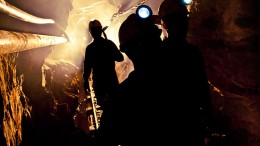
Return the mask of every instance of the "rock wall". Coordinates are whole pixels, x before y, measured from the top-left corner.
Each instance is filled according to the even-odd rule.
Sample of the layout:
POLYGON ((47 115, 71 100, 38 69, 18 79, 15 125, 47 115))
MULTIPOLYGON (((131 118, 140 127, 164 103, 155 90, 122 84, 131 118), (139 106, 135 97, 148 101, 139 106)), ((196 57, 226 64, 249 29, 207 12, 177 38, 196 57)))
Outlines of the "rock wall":
POLYGON ((205 57, 208 76, 209 80, 212 84, 212 89, 217 88, 221 91, 212 90, 212 99, 216 124, 219 130, 226 133, 225 145, 247 146, 251 145, 253 146, 260 145, 260 126, 259 128, 260 118, 259 108, 260 102, 259 97, 260 93, 259 82, 259 61, 260 57, 259 50, 259 18, 257 12, 259 1, 255 0, 244 1, 240 0, 216 0, 212 1, 206 0, 195 0, 192 6, 191 12, 189 40, 200 47, 203 52, 205 57))

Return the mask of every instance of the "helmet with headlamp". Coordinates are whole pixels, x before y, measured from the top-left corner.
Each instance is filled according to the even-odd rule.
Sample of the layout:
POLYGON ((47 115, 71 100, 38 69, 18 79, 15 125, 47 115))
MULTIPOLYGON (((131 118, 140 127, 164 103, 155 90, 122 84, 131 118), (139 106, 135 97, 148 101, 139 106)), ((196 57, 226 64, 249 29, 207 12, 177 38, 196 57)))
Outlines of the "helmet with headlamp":
POLYGON ((152 19, 152 11, 150 7, 146 5, 141 5, 136 9, 136 13, 134 13, 128 16, 126 20, 122 23, 119 29, 119 36, 120 50, 124 52, 125 48, 127 48, 123 46, 128 46, 133 45, 140 41, 148 40, 150 36, 149 33, 154 32, 152 31, 157 31, 157 25, 156 27, 152 19))
POLYGON ((164 19, 167 16, 171 16, 169 15, 174 16, 172 15, 181 16, 186 16, 190 13, 189 12, 187 8, 187 6, 191 4, 192 2, 192 0, 164 0, 159 7, 158 16, 159 14, 160 19, 164 19))

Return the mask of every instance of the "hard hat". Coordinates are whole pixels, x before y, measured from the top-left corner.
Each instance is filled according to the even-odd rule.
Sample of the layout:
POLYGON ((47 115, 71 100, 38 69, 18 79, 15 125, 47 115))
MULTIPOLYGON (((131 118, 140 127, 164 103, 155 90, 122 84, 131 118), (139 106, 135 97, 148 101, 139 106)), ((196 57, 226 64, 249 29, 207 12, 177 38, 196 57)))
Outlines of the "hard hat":
POLYGON ((181 16, 187 16, 188 12, 189 13, 187 8, 185 4, 182 0, 164 0, 159 7, 159 11, 158 14, 161 19, 162 19, 166 16, 172 15, 181 16))
POLYGON ((149 6, 145 5, 141 5, 136 9, 136 13, 133 13, 129 15, 126 19, 121 25, 119 29, 119 43, 121 44, 125 44, 125 42, 129 42, 129 40, 137 39, 137 37, 141 37, 142 35, 146 34, 147 30, 149 30, 154 24, 151 17, 152 13, 152 9, 149 6))
POLYGON ((156 38, 160 38, 161 33, 161 29, 159 29, 157 25, 155 25, 151 19, 143 19, 138 16, 138 14, 133 14, 130 14, 127 18, 121 25, 119 29, 119 35, 120 51, 125 52, 128 50, 136 50, 132 48, 138 48, 135 46, 141 45, 139 44, 144 44, 148 42, 149 42, 150 45, 150 41, 155 39, 156 38))
POLYGON ((90 31, 91 30, 95 28, 99 28, 102 29, 102 25, 101 25, 100 21, 99 21, 95 19, 90 19, 89 26, 90 31))
POLYGON ((153 25, 152 21, 145 21, 138 16, 139 15, 132 13, 134 14, 129 15, 126 20, 122 23, 119 29, 119 41, 120 45, 122 45, 134 40, 134 39, 138 39, 146 34, 147 31, 152 28, 154 24, 153 25))

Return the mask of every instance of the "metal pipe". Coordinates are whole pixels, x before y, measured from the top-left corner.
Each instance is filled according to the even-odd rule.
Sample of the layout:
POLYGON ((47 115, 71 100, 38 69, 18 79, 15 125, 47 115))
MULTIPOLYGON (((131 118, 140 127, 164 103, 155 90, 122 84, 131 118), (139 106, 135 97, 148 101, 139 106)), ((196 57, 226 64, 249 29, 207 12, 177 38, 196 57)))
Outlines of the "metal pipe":
POLYGON ((55 21, 51 19, 46 19, 34 16, 10 4, 3 0, 0 0, 0 12, 3 12, 10 16, 23 21, 31 23, 40 24, 51 24, 55 23, 55 21))
POLYGON ((48 19, 37 17, 26 12, 14 6, 3 0, 0 0, 0 12, 6 13, 8 15, 14 18, 27 22, 37 24, 54 24, 58 29, 62 31, 62 32, 68 40, 69 42, 70 40, 70 39, 62 27, 57 23, 53 20, 52 19, 48 19))
POLYGON ((68 39, 64 37, 53 36, 47 35, 36 34, 17 32, 2 30, 0 30, 0 56, 1 54, 5 54, 23 51, 41 47, 55 45, 64 43, 68 42, 68 39))

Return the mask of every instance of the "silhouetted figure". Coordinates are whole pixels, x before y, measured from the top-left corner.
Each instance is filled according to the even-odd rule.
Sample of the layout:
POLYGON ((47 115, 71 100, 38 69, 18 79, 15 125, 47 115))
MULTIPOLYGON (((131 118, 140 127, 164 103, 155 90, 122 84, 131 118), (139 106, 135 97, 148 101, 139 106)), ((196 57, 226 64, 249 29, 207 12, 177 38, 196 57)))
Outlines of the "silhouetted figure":
POLYGON ((164 117, 161 117, 161 112, 165 112, 162 105, 166 102, 162 100, 163 96, 161 94, 164 84, 163 86, 164 81, 160 79, 163 73, 161 71, 160 67, 161 63, 160 61, 162 57, 160 51, 162 41, 160 37, 162 31, 157 26, 153 24, 150 17, 143 19, 139 17, 135 14, 131 14, 121 25, 119 31, 120 50, 125 53, 133 63, 134 69, 124 81, 119 86, 112 95, 114 97, 108 104, 104 110, 102 115, 98 132, 96 136, 98 145, 101 146, 117 146, 119 145, 126 146, 153 145, 162 140, 162 139, 157 138, 164 127, 164 117))
MULTIPOLYGON (((172 90, 174 95, 171 95, 173 100, 171 107, 173 107, 172 115, 174 120, 172 122, 176 127, 170 131, 176 133, 176 135, 173 139, 176 143, 180 142, 179 146, 181 145, 186 146, 186 145, 201 146, 206 145, 204 140, 207 134, 207 128, 212 125, 211 100, 210 90, 206 73, 204 59, 200 49, 188 42, 186 38, 188 33, 189 17, 187 8, 181 0, 164 0, 160 6, 158 14, 162 21, 162 25, 167 31, 167 37, 163 40, 163 44, 166 50, 165 57, 165 62, 170 62, 169 71, 165 76, 175 76, 168 80, 172 86, 167 86, 164 90, 172 90)), ((161 67, 168 67, 164 65, 161 67)))
POLYGON ((102 107, 107 97, 107 94, 115 88, 119 83, 116 72, 115 67, 115 61, 116 61, 120 62, 124 60, 124 58, 122 54, 117 47, 111 40, 107 39, 101 24, 98 20, 91 20, 89 23, 89 31, 93 38, 93 40, 86 48, 85 55, 84 68, 84 72, 83 76, 85 81, 84 86, 86 92, 90 91, 89 88, 89 78, 92 70, 92 74, 93 88, 98 105, 102 107), (102 32, 105 36, 105 38, 102 37, 102 32))

